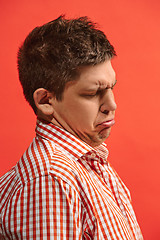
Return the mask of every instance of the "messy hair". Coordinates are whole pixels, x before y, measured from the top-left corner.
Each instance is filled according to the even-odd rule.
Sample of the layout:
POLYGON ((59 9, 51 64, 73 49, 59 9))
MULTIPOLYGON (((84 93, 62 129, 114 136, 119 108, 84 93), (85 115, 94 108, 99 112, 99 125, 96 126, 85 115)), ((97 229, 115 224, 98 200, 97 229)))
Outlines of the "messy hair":
POLYGON ((82 17, 75 19, 67 19, 63 16, 61 16, 56 19, 41 26, 36 27, 29 34, 20 48, 18 52, 18 69, 20 81, 23 88, 24 95, 36 114, 36 107, 33 98, 34 91, 39 88, 44 88, 49 91, 54 93, 57 100, 61 101, 66 82, 77 79, 78 73, 78 68, 82 66, 96 65, 116 55, 114 48, 110 43, 103 32, 96 28, 96 24, 92 22, 86 17, 82 17))

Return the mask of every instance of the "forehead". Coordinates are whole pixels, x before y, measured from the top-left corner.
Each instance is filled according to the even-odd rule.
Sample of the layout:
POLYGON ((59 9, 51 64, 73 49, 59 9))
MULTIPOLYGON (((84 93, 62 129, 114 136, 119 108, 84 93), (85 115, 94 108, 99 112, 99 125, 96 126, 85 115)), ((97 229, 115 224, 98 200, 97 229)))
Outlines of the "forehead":
POLYGON ((113 68, 110 60, 108 60, 104 62, 96 65, 94 66, 89 66, 81 67, 79 70, 79 76, 76 81, 73 81, 73 84, 76 89, 82 90, 88 88, 105 88, 114 84, 115 82, 115 72, 113 68))

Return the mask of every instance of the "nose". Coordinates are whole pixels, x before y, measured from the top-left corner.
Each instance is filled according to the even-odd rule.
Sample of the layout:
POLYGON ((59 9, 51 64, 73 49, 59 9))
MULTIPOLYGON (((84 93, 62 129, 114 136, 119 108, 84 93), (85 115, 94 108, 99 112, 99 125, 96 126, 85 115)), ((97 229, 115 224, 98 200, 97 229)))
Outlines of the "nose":
POLYGON ((105 114, 106 114, 111 111, 115 111, 117 107, 114 97, 114 95, 112 89, 106 89, 106 93, 105 91, 104 95, 102 99, 102 102, 100 107, 100 111, 105 114))

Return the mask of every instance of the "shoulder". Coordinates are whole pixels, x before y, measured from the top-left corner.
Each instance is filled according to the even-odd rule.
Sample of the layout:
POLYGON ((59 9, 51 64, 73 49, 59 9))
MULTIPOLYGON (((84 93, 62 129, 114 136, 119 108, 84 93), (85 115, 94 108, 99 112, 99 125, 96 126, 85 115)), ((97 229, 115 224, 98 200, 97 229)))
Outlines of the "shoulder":
POLYGON ((52 192, 51 189, 57 187, 57 189, 67 188, 75 192, 81 199, 81 194, 84 190, 86 185, 83 181, 84 177, 83 176, 87 174, 86 171, 87 171, 78 161, 74 159, 68 154, 56 145, 53 142, 35 138, 14 168, 4 175, 0 180, 0 187, 1 191, 0 196, 0 211, 1 213, 6 206, 13 205, 16 200, 18 205, 19 199, 25 199, 29 194, 34 195, 35 193, 44 192, 48 189, 52 192))
POLYGON ((5 207, 10 201, 16 192, 22 187, 21 183, 17 177, 16 169, 14 166, 12 169, 5 174, 0 178, 0 214, 4 209, 5 207))
POLYGON ((50 161, 50 173, 51 177, 58 180, 58 179, 65 182, 77 191, 79 191, 80 184, 81 186, 82 184, 82 177, 84 174, 88 174, 86 173, 86 169, 82 166, 78 160, 79 159, 76 160, 69 156, 67 153, 56 147, 55 147, 53 156, 52 157, 50 161))

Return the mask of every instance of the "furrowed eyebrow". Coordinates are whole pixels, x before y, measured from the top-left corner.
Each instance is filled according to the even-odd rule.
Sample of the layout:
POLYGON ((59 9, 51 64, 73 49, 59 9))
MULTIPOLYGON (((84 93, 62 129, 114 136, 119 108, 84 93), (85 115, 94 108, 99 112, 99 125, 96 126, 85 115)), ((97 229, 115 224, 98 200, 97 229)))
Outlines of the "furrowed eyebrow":
POLYGON ((109 89, 109 88, 113 89, 117 82, 117 80, 114 80, 116 81, 112 84, 114 85, 108 86, 104 89, 109 89))
POLYGON ((82 89, 82 91, 89 92, 91 92, 103 90, 108 88, 112 88, 116 85, 117 81, 117 78, 111 87, 109 87, 109 86, 105 88, 97 87, 99 88, 95 87, 90 89, 82 89))

